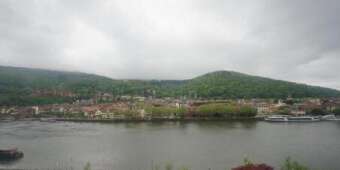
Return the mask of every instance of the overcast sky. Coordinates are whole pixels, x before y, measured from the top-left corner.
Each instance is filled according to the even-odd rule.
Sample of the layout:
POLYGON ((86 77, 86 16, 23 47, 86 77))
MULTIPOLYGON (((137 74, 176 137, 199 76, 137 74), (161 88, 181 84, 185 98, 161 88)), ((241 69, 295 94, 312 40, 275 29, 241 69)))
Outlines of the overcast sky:
POLYGON ((162 79, 188 79, 207 72, 219 70, 231 70, 256 75, 340 89, 340 2, 335 0, 204 0, 63 0, 0 0, 0 65, 29 67, 86 72, 108 76, 113 78, 162 79))

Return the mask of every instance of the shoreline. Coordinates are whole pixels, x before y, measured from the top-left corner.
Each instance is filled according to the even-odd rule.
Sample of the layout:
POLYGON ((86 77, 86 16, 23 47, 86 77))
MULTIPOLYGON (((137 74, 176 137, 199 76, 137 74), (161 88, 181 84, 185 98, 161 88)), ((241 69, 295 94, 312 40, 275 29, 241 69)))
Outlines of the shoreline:
POLYGON ((133 118, 129 119, 88 119, 80 118, 82 119, 76 118, 50 118, 50 120, 41 120, 41 118, 37 118, 19 119, 12 120, 0 119, 0 122, 4 122, 23 121, 32 121, 51 122, 49 123, 58 122, 74 122, 95 123, 112 123, 133 122, 185 122, 214 121, 242 121, 246 122, 249 121, 262 121, 263 119, 264 118, 255 117, 251 117, 249 118, 162 118, 142 119, 133 118))
POLYGON ((56 121, 65 122, 77 122, 96 123, 111 123, 138 122, 190 122, 209 121, 246 121, 260 121, 264 119, 256 118, 174 118, 170 119, 166 118, 162 118, 144 119, 66 119, 60 118, 62 119, 56 119, 56 121))

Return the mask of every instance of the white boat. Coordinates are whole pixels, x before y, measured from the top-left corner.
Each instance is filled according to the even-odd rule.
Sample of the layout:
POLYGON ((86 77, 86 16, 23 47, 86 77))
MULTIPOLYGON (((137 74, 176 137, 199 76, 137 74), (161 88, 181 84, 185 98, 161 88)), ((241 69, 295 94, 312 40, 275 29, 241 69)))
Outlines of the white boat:
POLYGON ((272 122, 311 122, 320 121, 320 118, 311 116, 295 116, 279 115, 272 115, 274 116, 269 116, 265 118, 265 121, 272 122))
POLYGON ((288 116, 284 115, 274 115, 270 116, 264 118, 265 121, 274 122, 288 122, 288 116))
POLYGON ((320 121, 320 118, 319 117, 309 116, 289 116, 288 118, 288 122, 311 122, 320 121))
POLYGON ((40 118, 40 122, 51 122, 52 123, 58 121, 54 118, 40 118))
POLYGON ((332 121, 340 121, 340 117, 337 117, 333 114, 329 114, 331 115, 326 115, 321 117, 321 120, 332 121))

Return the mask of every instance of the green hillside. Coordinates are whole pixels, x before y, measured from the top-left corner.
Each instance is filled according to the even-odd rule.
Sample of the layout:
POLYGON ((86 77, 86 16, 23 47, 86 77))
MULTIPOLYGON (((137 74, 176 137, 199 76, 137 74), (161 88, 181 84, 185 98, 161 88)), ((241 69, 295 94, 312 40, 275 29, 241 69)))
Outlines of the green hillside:
POLYGON ((209 73, 190 80, 184 85, 184 91, 191 91, 197 95, 204 98, 207 97, 236 98, 285 98, 288 96, 297 97, 333 97, 340 96, 340 92, 332 89, 313 86, 309 86, 304 84, 299 84, 285 81, 277 80, 255 76, 248 75, 236 72, 228 71, 218 71, 216 72, 209 73))
POLYGON ((105 92, 115 96, 128 95, 150 96, 161 97, 178 97, 185 96, 191 98, 284 98, 288 96, 297 97, 340 97, 340 92, 336 90, 277 80, 228 71, 221 71, 209 73, 189 80, 114 80, 106 77, 90 74, 71 72, 53 71, 47 70, 0 66, 0 105, 28 105, 71 102, 78 99, 90 98, 100 92, 105 92), (61 95, 59 94, 69 93, 74 95, 61 95))
POLYGON ((114 80, 100 76, 89 74, 80 73, 74 72, 68 72, 54 71, 38 69, 23 68, 13 67, 8 67, 0 66, 0 105, 25 105, 38 104, 57 103, 70 102, 74 100, 74 97, 49 96, 33 96, 34 92, 39 91, 49 91, 52 93, 53 91, 72 92, 83 97, 90 97, 94 95, 95 91, 109 91, 111 88, 114 80))

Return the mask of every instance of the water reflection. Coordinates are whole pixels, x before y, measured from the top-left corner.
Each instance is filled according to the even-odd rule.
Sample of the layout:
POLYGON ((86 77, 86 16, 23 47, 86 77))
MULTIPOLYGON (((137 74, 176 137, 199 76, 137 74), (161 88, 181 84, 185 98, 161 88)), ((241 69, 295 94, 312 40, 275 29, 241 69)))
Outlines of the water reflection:
POLYGON ((246 129, 255 129, 258 122, 259 121, 246 121, 244 122, 240 122, 241 126, 246 129))
POLYGON ((252 129, 256 128, 257 122, 255 121, 201 121, 199 122, 192 123, 202 130, 222 130, 239 129, 252 129))
POLYGON ((172 122, 139 122, 103 124, 99 123, 78 123, 62 122, 58 123, 28 122, 13 122, 0 124, 0 148, 16 147, 24 151, 25 157, 17 162, 0 166, 1 167, 39 169, 61 167, 72 167, 80 170, 88 161, 96 169, 150 169, 152 161, 156 163, 172 162, 177 165, 185 165, 196 170, 212 168, 213 169, 223 169, 232 167, 241 163, 245 155, 257 161, 279 166, 287 156, 292 156, 300 159, 305 163, 317 169, 336 169, 340 166, 340 162, 336 159, 340 158, 340 122, 325 122, 298 124, 272 123, 249 121, 204 121, 192 122, 174 121, 172 122))

